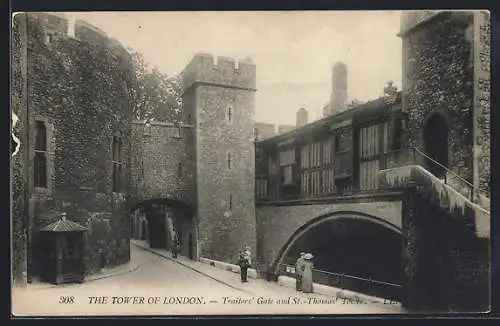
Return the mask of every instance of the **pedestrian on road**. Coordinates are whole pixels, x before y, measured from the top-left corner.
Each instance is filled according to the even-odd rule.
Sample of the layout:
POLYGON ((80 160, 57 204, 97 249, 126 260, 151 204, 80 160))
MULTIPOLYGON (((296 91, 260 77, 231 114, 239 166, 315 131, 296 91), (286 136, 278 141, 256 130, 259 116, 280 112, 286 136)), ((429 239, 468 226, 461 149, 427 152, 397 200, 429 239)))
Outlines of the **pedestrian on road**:
POLYGON ((251 253, 250 248, 249 246, 245 246, 244 249, 244 254, 246 259, 247 259, 249 267, 250 267, 252 263, 251 258, 251 253))
POLYGON ((299 257, 296 262, 295 270, 296 282, 296 290, 298 291, 302 291, 302 277, 304 265, 304 257, 305 253, 303 252, 301 252, 299 257))
POLYGON ((305 293, 313 293, 313 280, 312 273, 314 266, 313 262, 311 260, 314 256, 310 253, 308 253, 304 255, 303 269, 302 276, 302 292, 305 293))
POLYGON ((172 245, 171 249, 173 258, 177 258, 178 256, 179 248, 180 250, 179 242, 178 238, 177 233, 173 233, 172 245))
POLYGON ((248 269, 251 265, 251 254, 249 246, 245 246, 243 250, 240 251, 240 256, 238 262, 240 269, 241 282, 244 283, 244 282, 248 282, 247 275, 248 269))

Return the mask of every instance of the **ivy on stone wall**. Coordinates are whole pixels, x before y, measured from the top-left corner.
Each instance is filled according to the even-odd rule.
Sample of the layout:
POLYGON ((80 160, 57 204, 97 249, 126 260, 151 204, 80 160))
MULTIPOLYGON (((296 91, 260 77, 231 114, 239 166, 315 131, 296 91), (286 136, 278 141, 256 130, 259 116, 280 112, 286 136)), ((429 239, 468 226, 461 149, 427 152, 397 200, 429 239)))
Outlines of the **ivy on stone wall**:
POLYGON ((409 118, 408 125, 410 146, 418 147, 422 145, 420 135, 425 117, 435 110, 442 110, 448 115, 449 123, 449 138, 451 145, 452 157, 450 158, 452 170, 468 180, 472 179, 472 161, 470 155, 472 151, 472 134, 473 80, 471 60, 471 43, 467 40, 466 33, 468 26, 472 23, 470 15, 454 14, 449 18, 435 22, 427 28, 416 31, 408 36, 407 43, 408 48, 407 75, 407 103, 409 118))
MULTIPOLYGON (((24 149, 22 142, 18 154, 11 159, 12 167, 11 183, 12 189, 12 248, 13 252, 12 267, 13 280, 17 283, 23 281, 23 274, 26 270, 26 239, 23 219, 26 213, 25 209, 24 190, 25 177, 24 172, 24 164, 22 152, 24 149)), ((22 49, 24 37, 23 31, 25 22, 22 15, 16 15, 13 19, 11 58, 11 71, 12 75, 11 82, 11 109, 19 118, 14 131, 22 139, 20 132, 23 128, 25 124, 25 116, 21 109, 23 90, 22 86, 25 80, 21 74, 22 49)))
MULTIPOLYGON (((66 211, 72 217, 81 217, 92 210, 108 212, 111 216, 111 232, 100 233, 101 239, 91 237, 86 250, 86 262, 96 261, 100 247, 105 267, 125 262, 129 260, 127 202, 116 204, 109 197, 111 178, 109 161, 111 157, 111 137, 118 131, 125 145, 129 142, 130 128, 134 104, 129 93, 135 82, 135 76, 130 57, 124 50, 102 42, 88 41, 82 36, 79 40, 63 35, 55 36, 49 43, 45 42, 44 27, 36 14, 15 16, 13 32, 13 96, 19 98, 28 97, 29 118, 42 116, 54 130, 52 142, 54 146, 55 177, 52 198, 41 198, 32 204, 31 226, 36 229, 42 220, 41 213, 66 211), (21 71, 23 64, 27 71, 27 93, 23 93, 24 80, 21 71), (22 41, 27 43, 27 61, 23 62, 22 41), (89 186, 93 190, 85 193, 79 190, 79 186, 89 186), (22 24, 26 24, 27 34, 22 34, 22 24)), ((15 195, 14 230, 14 250, 19 262, 27 261, 21 250, 26 243, 23 238, 23 218, 28 214, 23 198, 26 187, 24 183, 27 176, 23 175, 24 155, 18 155, 14 164, 15 195)), ((124 145, 125 174, 128 174, 127 157, 130 151, 124 145)), ((25 135, 28 131, 22 122, 19 130, 25 135)), ((24 103, 18 102, 12 109, 19 110, 24 103)), ((94 265, 87 264, 87 271, 94 271, 94 265)), ((98 230, 102 225, 95 224, 94 230, 98 230)), ((27 120, 24 112, 21 120, 27 120)))
POLYGON ((28 71, 29 87, 28 91, 30 112, 49 118, 53 121, 56 133, 55 138, 60 137, 55 150, 57 165, 55 185, 76 187, 83 186, 98 187, 100 191, 107 191, 98 184, 97 180, 106 181, 102 174, 103 168, 95 156, 97 152, 109 150, 106 146, 114 133, 120 131, 126 145, 129 135, 129 122, 132 118, 134 104, 129 91, 135 83, 135 76, 131 63, 130 56, 116 47, 83 38, 79 40, 64 35, 56 36, 48 45, 44 41, 44 31, 36 16, 30 16, 28 22, 28 71), (74 132, 80 128, 86 132, 74 132), (71 137, 65 133, 72 131, 71 137))

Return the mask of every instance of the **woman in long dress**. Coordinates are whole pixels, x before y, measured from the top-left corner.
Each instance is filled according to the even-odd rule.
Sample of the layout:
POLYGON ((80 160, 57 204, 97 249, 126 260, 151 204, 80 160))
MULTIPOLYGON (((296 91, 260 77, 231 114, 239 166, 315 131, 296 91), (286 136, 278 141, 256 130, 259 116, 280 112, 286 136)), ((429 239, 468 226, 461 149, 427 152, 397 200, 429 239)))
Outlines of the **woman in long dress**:
POLYGON ((309 253, 307 253, 304 257, 302 276, 302 292, 305 293, 313 293, 313 284, 312 271, 314 267, 314 265, 312 261, 313 255, 309 253))

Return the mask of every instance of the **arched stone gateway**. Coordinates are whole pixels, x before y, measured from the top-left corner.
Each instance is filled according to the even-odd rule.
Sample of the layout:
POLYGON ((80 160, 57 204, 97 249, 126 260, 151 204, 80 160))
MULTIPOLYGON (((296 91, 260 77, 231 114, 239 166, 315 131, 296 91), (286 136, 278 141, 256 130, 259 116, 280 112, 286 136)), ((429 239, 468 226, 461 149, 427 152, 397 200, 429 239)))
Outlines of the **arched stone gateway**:
POLYGON ((317 271, 314 276, 315 282, 331 285, 379 296, 394 298, 398 292, 403 281, 402 266, 402 232, 401 228, 389 222, 377 217, 359 212, 347 211, 340 211, 332 214, 323 215, 312 219, 294 232, 281 249, 273 266, 275 274, 282 274, 284 265, 294 265, 300 252, 310 252, 315 256, 313 260, 317 271), (349 275, 356 278, 345 277, 341 280, 336 275, 349 275), (375 283, 367 280, 374 280, 385 283, 375 283))
POLYGON ((191 206, 179 201, 167 198, 154 198, 133 205, 131 214, 134 227, 133 234, 135 239, 146 240, 152 248, 172 249, 174 234, 176 234, 179 240, 181 248, 181 254, 195 260, 193 252, 196 252, 196 238, 194 238, 196 224, 195 224, 191 206))

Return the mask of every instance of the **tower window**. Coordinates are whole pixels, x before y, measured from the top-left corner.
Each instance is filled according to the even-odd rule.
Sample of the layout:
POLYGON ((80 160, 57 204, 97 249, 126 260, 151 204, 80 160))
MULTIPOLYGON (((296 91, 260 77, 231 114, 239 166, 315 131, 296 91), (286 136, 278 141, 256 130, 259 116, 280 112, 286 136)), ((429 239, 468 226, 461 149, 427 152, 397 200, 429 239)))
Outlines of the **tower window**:
POLYGON ((182 163, 179 163, 178 165, 178 169, 177 173, 179 178, 183 176, 183 167, 182 163))
POLYGON ((113 192, 121 192, 122 188, 122 175, 123 171, 122 152, 122 141, 119 137, 115 136, 113 138, 112 160, 113 168, 113 192))
POLYGON ((228 202, 229 206, 229 208, 231 211, 233 206, 232 203, 232 194, 229 194, 228 202))
POLYGON ((146 136, 150 136, 151 134, 151 126, 149 122, 146 122, 144 126, 144 135, 146 136))
POLYGON ((46 128, 44 122, 40 121, 36 121, 35 132, 35 146, 34 169, 34 186, 36 187, 47 188, 47 139, 46 128))
POLYGON ((52 42, 54 38, 54 34, 52 32, 49 32, 45 33, 44 37, 44 41, 45 45, 49 45, 51 42, 52 44, 52 42))
POLYGON ((230 122, 231 124, 233 117, 232 107, 228 107, 227 112, 227 116, 228 122, 230 122))
POLYGON ((228 169, 231 169, 231 162, 232 164, 231 159, 232 161, 231 153, 228 153, 227 156, 227 161, 228 169))
POLYGON ((179 123, 175 123, 175 129, 174 138, 181 138, 181 127, 179 123))
POLYGON ((187 117, 187 123, 190 124, 192 123, 192 118, 191 114, 188 114, 187 117))

